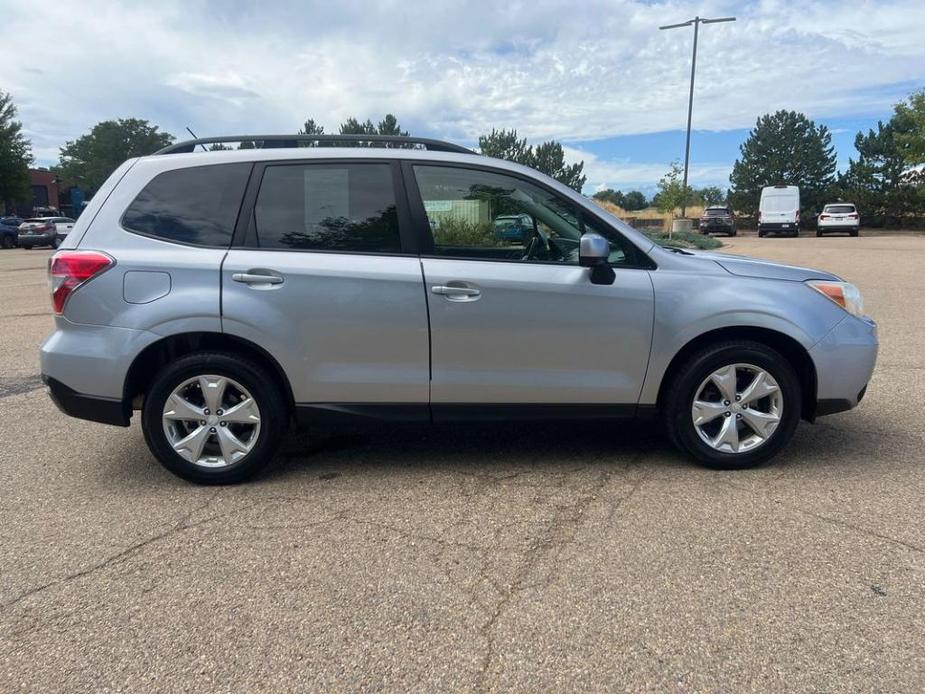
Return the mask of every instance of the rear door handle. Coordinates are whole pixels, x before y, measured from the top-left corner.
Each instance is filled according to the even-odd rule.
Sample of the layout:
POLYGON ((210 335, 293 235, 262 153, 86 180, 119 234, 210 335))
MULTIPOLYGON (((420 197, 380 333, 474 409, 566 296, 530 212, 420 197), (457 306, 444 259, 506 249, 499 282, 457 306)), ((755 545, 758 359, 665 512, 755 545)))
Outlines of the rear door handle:
POLYGON ((275 274, 264 274, 257 272, 245 272, 243 273, 236 273, 232 274, 232 280, 250 285, 255 284, 269 284, 274 285, 283 283, 283 277, 275 274))

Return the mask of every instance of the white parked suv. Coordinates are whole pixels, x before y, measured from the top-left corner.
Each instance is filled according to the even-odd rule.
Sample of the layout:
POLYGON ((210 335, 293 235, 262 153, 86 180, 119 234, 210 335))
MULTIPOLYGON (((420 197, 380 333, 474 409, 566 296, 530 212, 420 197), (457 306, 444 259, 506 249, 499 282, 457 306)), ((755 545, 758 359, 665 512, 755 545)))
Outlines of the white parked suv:
POLYGON ((859 235, 860 225, 860 218, 856 206, 852 203, 834 203, 826 204, 817 219, 817 237, 821 237, 826 233, 846 233, 855 237, 859 235))
POLYGON ((876 324, 864 315, 858 288, 827 272, 732 256, 665 249, 566 186, 532 169, 429 139, 337 135, 210 138, 174 145, 155 155, 127 161, 102 185, 49 265, 56 328, 41 347, 42 374, 54 401, 69 415, 126 427, 137 409, 149 448, 170 471, 203 484, 240 481, 268 464, 289 424, 369 419, 441 422, 478 419, 597 420, 602 422, 659 416, 678 449, 710 466, 729 469, 756 465, 782 450, 801 421, 852 408, 862 399, 874 366, 878 346, 876 324), (263 148, 193 153, 195 145, 240 140, 263 142, 263 148), (521 220, 518 240, 498 233, 498 220, 515 216, 521 220), (315 146, 271 147, 298 139, 315 146))

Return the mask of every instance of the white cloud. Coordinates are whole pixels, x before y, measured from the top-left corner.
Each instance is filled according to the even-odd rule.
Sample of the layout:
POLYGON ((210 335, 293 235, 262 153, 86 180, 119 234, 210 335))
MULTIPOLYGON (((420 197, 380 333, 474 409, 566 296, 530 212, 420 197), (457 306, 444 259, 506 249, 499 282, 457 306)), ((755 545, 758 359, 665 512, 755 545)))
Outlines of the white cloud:
MULTIPOLYGON (((655 5, 598 0, 566 4, 552 0, 454 3, 276 3, 266 6, 223 2, 65 3, 55 8, 56 33, 48 52, 35 52, 34 1, 0 0, 5 32, 0 88, 12 92, 40 159, 105 118, 145 117, 177 135, 188 125, 199 133, 294 131, 310 116, 331 129, 348 116, 379 118, 389 110, 414 131, 469 142, 492 127, 514 127, 530 138, 586 139, 677 129, 685 125, 691 30, 657 31, 657 25, 698 15, 739 15, 736 23, 702 27, 694 127, 715 130, 750 127, 759 114, 781 108, 801 109, 816 118, 884 114, 897 96, 925 83, 924 5, 919 1, 797 3, 768 0, 743 5, 715 0, 698 3, 673 0, 655 5)), ((594 161, 601 181, 636 175, 630 163, 594 161)), ((636 171, 651 181, 650 165, 636 165, 636 171)))

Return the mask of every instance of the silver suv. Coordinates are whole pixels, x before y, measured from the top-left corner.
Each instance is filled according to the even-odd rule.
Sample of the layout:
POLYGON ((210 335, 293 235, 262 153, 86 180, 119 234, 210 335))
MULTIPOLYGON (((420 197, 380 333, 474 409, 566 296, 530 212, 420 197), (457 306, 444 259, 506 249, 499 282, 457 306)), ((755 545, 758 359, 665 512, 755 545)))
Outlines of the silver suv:
POLYGON ((789 441, 799 421, 852 408, 861 400, 875 364, 877 326, 864 315, 858 290, 830 273, 740 257, 661 248, 581 195, 532 169, 472 153, 452 144, 420 139, 321 137, 273 136, 249 136, 185 142, 123 164, 101 188, 49 264, 56 328, 41 348, 42 375, 56 404, 69 415, 126 427, 137 409, 153 454, 172 472, 199 483, 239 482, 268 464, 289 424, 372 418, 432 422, 484 419, 623 419, 661 416, 673 443, 709 467, 742 468, 768 460, 789 441), (263 148, 193 153, 193 146, 220 140, 262 141, 263 148), (517 241, 497 232, 498 218, 521 218, 525 231, 517 241))

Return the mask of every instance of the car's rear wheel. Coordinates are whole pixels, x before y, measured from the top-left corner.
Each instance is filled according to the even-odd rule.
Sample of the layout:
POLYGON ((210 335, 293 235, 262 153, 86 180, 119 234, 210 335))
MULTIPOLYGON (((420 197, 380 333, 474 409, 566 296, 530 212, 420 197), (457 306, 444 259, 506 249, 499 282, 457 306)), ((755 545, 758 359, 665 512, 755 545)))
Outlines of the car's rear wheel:
POLYGON ((52 248, 56 249, 60 246, 61 242, 57 237, 55 237, 52 242, 51 247, 52 245, 52 248))
POLYGON ((853 237, 858 237, 859 235, 859 230, 855 229, 857 230, 852 230, 850 234, 853 237))
POLYGON ((782 355, 763 344, 745 340, 725 342, 709 346, 692 355, 679 370, 667 393, 664 404, 664 417, 669 436, 675 446, 710 467, 721 469, 744 469, 763 463, 778 453, 791 439, 800 419, 801 387, 794 369, 782 355))
POLYGON ((288 423, 288 415, 283 394, 279 390, 271 373, 264 366, 234 354, 220 352, 193 353, 165 366, 156 376, 144 400, 142 422, 145 439, 152 452, 167 469, 185 479, 202 484, 226 484, 239 482, 257 473, 269 463, 276 451, 288 423))
POLYGON ((2 236, 2 248, 9 249, 13 247, 13 242, 11 236, 2 236))

